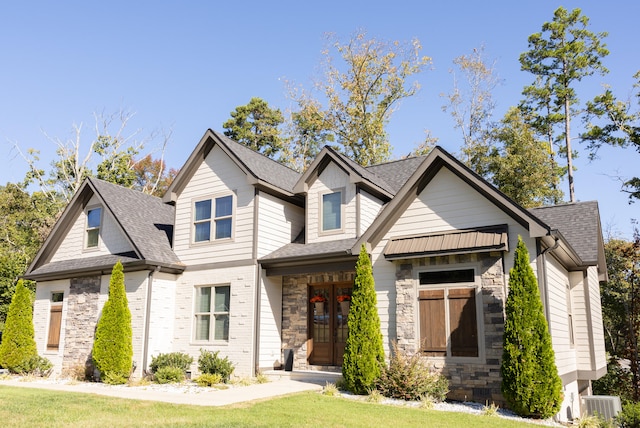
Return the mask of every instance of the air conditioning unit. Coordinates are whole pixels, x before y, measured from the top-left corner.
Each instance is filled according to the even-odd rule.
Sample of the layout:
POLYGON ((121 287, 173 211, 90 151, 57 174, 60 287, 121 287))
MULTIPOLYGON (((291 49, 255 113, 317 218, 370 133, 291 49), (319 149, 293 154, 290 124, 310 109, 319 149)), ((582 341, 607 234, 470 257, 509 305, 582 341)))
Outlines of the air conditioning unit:
POLYGON ((620 397, 616 396, 603 396, 591 395, 591 396, 582 396, 582 406, 583 414, 586 414, 590 416, 594 415, 598 415, 606 420, 611 420, 622 410, 620 397))

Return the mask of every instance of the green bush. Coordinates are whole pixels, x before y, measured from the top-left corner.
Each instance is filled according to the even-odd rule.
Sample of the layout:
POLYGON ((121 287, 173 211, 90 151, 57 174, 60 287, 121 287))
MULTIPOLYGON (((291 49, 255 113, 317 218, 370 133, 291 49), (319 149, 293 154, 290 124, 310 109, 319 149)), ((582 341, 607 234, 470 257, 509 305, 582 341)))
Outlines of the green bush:
POLYGON ((150 365, 150 369, 152 373, 156 373, 160 368, 167 367, 173 367, 181 369, 184 372, 188 371, 193 361, 193 357, 185 353, 178 352, 169 353, 159 354, 152 358, 150 365))
POLYGON ((200 386, 206 387, 210 387, 217 384, 223 383, 223 379, 221 375, 216 373, 216 374, 203 373, 195 379, 196 384, 200 386))
POLYGON ((2 341, 0 345, 0 365, 7 369, 11 372, 21 374, 29 373, 33 371, 33 362, 38 356, 36 344, 34 337, 33 316, 32 310, 31 293, 28 288, 24 286, 23 281, 19 280, 9 306, 2 341))
POLYGON ((562 385, 555 363, 555 357, 538 287, 537 281, 530 264, 529 253, 520 236, 514 256, 514 267, 510 270, 509 283, 509 293, 506 301, 503 356, 501 369, 502 381, 502 393, 509 407, 519 415, 546 418, 553 416, 559 411, 562 401, 562 385))
POLYGON ((181 368, 169 366, 165 366, 158 369, 154 375, 155 382, 162 384, 173 383, 179 383, 185 380, 185 373, 181 368))
POLYGON ((394 343, 393 352, 387 367, 382 367, 380 377, 377 382, 377 389, 386 397, 415 401, 421 400, 424 397, 430 397, 435 400, 440 401, 444 400, 448 391, 448 380, 443 376, 436 373, 432 373, 425 360, 417 353, 410 355, 398 349, 394 343))
POLYGON ((594 395, 608 395, 619 396, 623 402, 633 400, 633 376, 630 370, 622 367, 616 358, 610 358, 607 365, 607 373, 602 377, 592 382, 594 395))
POLYGON ((122 264, 119 260, 113 268, 110 281, 109 294, 96 328, 96 336, 93 346, 92 355, 96 368, 101 372, 101 378, 107 378, 111 380, 128 379, 133 367, 133 355, 132 336, 131 315, 128 305, 124 281, 124 276, 122 264))
POLYGON ((371 263, 369 256, 364 245, 361 249, 357 263, 350 310, 347 321, 349 334, 346 341, 342 368, 342 372, 346 388, 353 393, 363 395, 375 388, 375 384, 380 375, 381 368, 384 364, 384 353, 380 322, 377 310, 377 301, 371 263))
POLYGON ((622 410, 615 419, 616 422, 620 428, 640 428, 640 403, 627 402, 622 406, 622 410))
POLYGON ((198 360, 198 365, 200 373, 207 374, 219 374, 224 382, 228 381, 235 368, 231 362, 227 357, 221 358, 219 356, 219 351, 213 352, 202 349, 201 348, 198 360))

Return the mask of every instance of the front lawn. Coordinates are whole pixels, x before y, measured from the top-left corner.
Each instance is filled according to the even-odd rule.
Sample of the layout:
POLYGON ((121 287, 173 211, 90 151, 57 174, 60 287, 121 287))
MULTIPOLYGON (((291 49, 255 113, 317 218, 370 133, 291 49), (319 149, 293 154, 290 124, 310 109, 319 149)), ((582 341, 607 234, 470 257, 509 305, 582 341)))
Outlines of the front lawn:
POLYGON ((370 427, 374 426, 431 427, 532 427, 525 423, 503 419, 495 416, 484 416, 400 407, 361 402, 309 392, 259 402, 223 407, 206 407, 168 404, 155 402, 119 399, 95 395, 15 387, 0 386, 0 420, 3 427, 97 427, 158 426, 201 427, 205 426, 244 427, 268 426, 281 427, 370 427))

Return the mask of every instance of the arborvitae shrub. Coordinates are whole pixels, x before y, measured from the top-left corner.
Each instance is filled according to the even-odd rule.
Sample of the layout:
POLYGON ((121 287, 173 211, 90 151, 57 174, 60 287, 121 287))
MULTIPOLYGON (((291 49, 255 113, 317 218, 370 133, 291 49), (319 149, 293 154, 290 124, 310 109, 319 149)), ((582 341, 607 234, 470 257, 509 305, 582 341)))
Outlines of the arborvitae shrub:
POLYGON ((185 353, 177 352, 171 353, 162 353, 152 358, 150 365, 150 371, 155 374, 160 368, 167 367, 173 367, 181 369, 184 372, 188 371, 193 361, 193 357, 185 353))
POLYGON ((536 279, 530 264, 528 251, 520 236, 514 257, 514 267, 510 270, 509 289, 505 311, 506 315, 505 324, 503 357, 501 369, 502 379, 502 392, 510 408, 520 415, 547 418, 553 416, 559 411, 562 401, 562 384, 556 368, 555 357, 536 279))
POLYGON ((377 308, 377 301, 371 263, 368 253, 363 244, 356 266, 356 273, 352 295, 351 305, 348 317, 348 328, 349 332, 346 342, 342 370, 345 386, 350 391, 357 394, 366 394, 375 387, 376 380, 379 378, 381 367, 384 363, 384 353, 380 323, 377 308))
POLYGON ((33 372, 36 358, 38 359, 37 347, 34 337, 33 316, 32 309, 31 294, 28 288, 24 286, 23 281, 19 279, 8 310, 5 326, 0 347, 0 364, 11 372, 22 374, 33 372))
POLYGON ((232 362, 226 357, 223 358, 219 357, 219 351, 213 352, 202 349, 201 348, 198 360, 198 365, 200 373, 205 374, 217 374, 221 376, 223 382, 227 382, 229 379, 235 368, 232 362))
POLYGON ((109 289, 109 295, 102 311, 102 315, 98 321, 92 355, 96 368, 100 371, 102 379, 112 383, 125 383, 130 376, 133 365, 133 360, 131 315, 128 305, 124 281, 123 265, 118 261, 112 271, 109 289))

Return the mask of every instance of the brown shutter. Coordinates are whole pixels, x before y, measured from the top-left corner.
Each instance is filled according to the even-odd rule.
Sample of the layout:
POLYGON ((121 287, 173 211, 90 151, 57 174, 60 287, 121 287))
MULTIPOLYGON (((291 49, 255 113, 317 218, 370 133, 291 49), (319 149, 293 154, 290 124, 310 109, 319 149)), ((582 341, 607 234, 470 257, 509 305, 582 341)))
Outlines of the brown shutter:
POLYGON ((425 355, 432 356, 446 356, 446 336, 445 313, 444 290, 420 290, 419 295, 420 330, 421 350, 425 355))
POLYGON ((62 309, 62 305, 51 305, 49 331, 47 345, 47 350, 57 350, 59 347, 60 332, 61 328, 62 309))
POLYGON ((478 357, 478 351, 477 322, 476 314, 475 289, 469 288, 451 289, 448 294, 451 336, 451 355, 455 357, 478 357))

